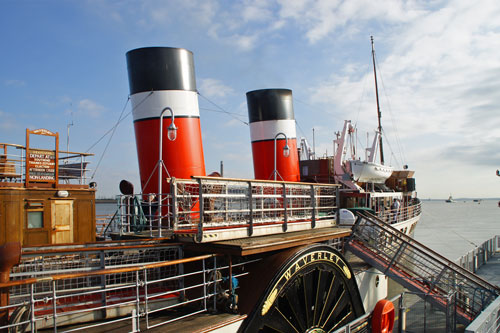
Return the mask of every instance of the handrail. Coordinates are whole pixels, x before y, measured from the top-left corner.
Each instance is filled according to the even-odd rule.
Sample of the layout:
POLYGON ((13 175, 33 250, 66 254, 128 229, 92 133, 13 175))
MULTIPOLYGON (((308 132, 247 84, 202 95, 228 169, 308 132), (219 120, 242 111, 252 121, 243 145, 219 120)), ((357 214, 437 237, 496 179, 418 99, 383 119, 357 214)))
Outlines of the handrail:
MULTIPOLYGON (((192 176, 191 179, 202 179, 207 180, 224 181, 249 182, 256 183, 271 183, 280 184, 303 185, 316 185, 321 186, 342 187, 338 184, 326 183, 322 183, 300 182, 286 181, 278 180, 280 181, 268 180, 253 179, 231 178, 220 177, 200 176, 192 176)), ((179 178, 175 178, 178 180, 183 180, 179 178)), ((173 178, 170 178, 166 180, 169 180, 173 178)), ((189 179, 184 179, 187 180, 189 179)))
POLYGON ((70 253, 91 252, 100 251, 107 250, 105 251, 114 250, 119 250, 142 249, 148 248, 169 247, 174 246, 181 245, 181 243, 165 243, 163 244, 149 244, 131 245, 102 247, 73 248, 75 249, 61 249, 37 251, 28 251, 22 252, 22 256, 35 256, 45 254, 66 254, 70 253))
POLYGON ((9 146, 21 149, 25 149, 25 146, 17 144, 4 143, 0 143, 0 146, 9 146))
POLYGON ((151 195, 146 193, 132 196, 128 195, 121 196, 119 202, 119 226, 121 234, 135 231, 146 232, 149 226, 149 233, 153 237, 153 229, 160 235, 159 229, 170 231, 200 242, 215 240, 243 238, 254 235, 262 235, 265 229, 266 234, 286 232, 288 226, 294 225, 293 230, 304 230, 335 225, 338 203, 338 184, 325 184, 259 180, 213 177, 194 176, 190 179, 169 178, 170 186, 169 192, 151 195), (146 224, 141 225, 144 229, 134 229, 139 218, 146 217, 146 224), (138 216, 139 210, 143 210, 144 215, 138 216), (161 206, 157 203, 161 197, 161 206))
MULTIPOLYGON (((461 266, 421 243, 406 235, 390 225, 386 223, 374 215, 366 212, 361 212, 360 215, 364 215, 369 218, 377 220, 379 223, 383 223, 385 228, 389 229, 393 232, 393 236, 407 243, 410 243, 418 248, 419 251, 424 251, 431 254, 434 259, 438 259, 444 265, 449 268, 456 273, 464 277, 472 278, 481 282, 485 286, 491 290, 493 290, 500 295, 500 286, 495 285, 491 283, 479 276, 472 273, 467 270, 464 270, 461 266)), ((354 236, 354 229, 353 234, 354 236)))
POLYGON ((45 277, 37 278, 31 278, 0 283, 0 288, 7 288, 15 286, 26 285, 33 284, 39 282, 55 281, 60 280, 75 278, 96 276, 120 273, 135 272, 148 269, 164 267, 187 263, 222 256, 218 254, 208 254, 187 258, 167 261, 165 262, 155 263, 132 267, 120 268, 102 269, 88 272, 78 273, 57 274, 45 277))
POLYGON ((469 322, 491 302, 492 298, 500 295, 500 287, 494 285, 468 271, 393 227, 372 214, 365 212, 358 212, 358 218, 353 228, 352 234, 347 244, 346 248, 381 271, 391 274, 393 279, 411 290, 424 293, 439 306, 443 306, 438 297, 446 296, 453 292, 457 292, 457 316, 464 322, 469 322))

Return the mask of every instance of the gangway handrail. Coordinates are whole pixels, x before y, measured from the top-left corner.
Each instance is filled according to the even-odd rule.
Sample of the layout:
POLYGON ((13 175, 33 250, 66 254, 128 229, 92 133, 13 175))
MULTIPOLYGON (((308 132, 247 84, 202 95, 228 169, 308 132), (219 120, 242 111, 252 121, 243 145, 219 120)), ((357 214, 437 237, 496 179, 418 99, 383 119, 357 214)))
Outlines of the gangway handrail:
MULTIPOLYGON (((465 277, 469 277, 475 280, 479 281, 485 285, 487 290, 495 290, 500 296, 500 287, 490 283, 486 280, 479 276, 465 269, 451 260, 447 258, 435 251, 400 231, 392 226, 388 224, 376 216, 370 213, 366 212, 359 212, 359 215, 373 219, 380 223, 385 227, 393 231, 396 237, 403 240, 407 243, 411 244, 416 247, 420 250, 424 252, 428 252, 433 255, 434 259, 439 258, 442 262, 443 265, 445 265, 456 273, 461 275, 465 277)), ((355 229, 359 226, 357 222, 351 231, 353 231, 348 241, 349 241, 354 237, 355 229)))
POLYGON ((416 292, 422 293, 438 306, 444 306, 439 298, 456 292, 457 296, 455 308, 458 320, 468 323, 473 319, 500 294, 500 288, 488 282, 463 268, 396 229, 371 213, 364 212, 357 212, 357 219, 353 227, 351 236, 344 247, 376 268, 388 274, 392 274, 393 278, 407 288, 416 292))

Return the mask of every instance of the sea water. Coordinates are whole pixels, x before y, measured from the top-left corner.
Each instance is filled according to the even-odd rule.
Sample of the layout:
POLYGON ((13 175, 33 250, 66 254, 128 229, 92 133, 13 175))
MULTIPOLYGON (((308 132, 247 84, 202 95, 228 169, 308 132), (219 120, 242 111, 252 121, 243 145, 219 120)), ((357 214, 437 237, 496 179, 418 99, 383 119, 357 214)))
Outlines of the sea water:
MULTIPOLYGON (((482 200, 478 203, 471 200, 458 200, 454 203, 447 203, 443 200, 438 200, 422 201, 422 215, 414 234, 415 239, 451 260, 455 260, 482 243, 496 235, 500 235, 500 209, 497 199, 482 200)), ((98 203, 96 206, 96 215, 113 215, 117 208, 117 205, 113 203, 98 203)))
POLYGON ((415 229, 414 238, 442 255, 453 261, 480 245, 485 241, 496 235, 500 235, 500 208, 498 205, 498 199, 491 199, 478 202, 470 200, 458 200, 453 203, 447 203, 443 200, 422 201, 422 215, 420 221, 415 229))

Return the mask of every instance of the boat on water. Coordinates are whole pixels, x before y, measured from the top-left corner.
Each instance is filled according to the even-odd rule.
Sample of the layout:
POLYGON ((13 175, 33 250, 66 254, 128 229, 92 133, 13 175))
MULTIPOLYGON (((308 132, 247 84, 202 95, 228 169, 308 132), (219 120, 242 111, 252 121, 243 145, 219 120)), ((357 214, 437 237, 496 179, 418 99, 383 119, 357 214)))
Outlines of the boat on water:
POLYGON ((445 202, 450 203, 454 203, 456 202, 453 198, 451 194, 450 194, 449 198, 445 200, 445 202))
MULTIPOLYGON (((255 332, 330 332, 366 314, 384 324, 380 329, 387 329, 391 323, 386 301, 378 303, 387 296, 386 278, 381 272, 380 264, 388 265, 387 271, 404 273, 418 290, 427 290, 426 297, 433 299, 440 285, 423 281, 438 270, 421 272, 415 269, 432 265, 408 265, 405 260, 434 254, 420 245, 415 256, 416 244, 410 237, 420 215, 420 204, 414 193, 413 171, 393 171, 388 178, 353 179, 332 160, 339 158, 299 160, 291 94, 288 89, 264 89, 247 92, 247 98, 255 179, 233 179, 205 173, 192 52, 184 49, 156 47, 128 51, 127 59, 141 187, 137 192, 128 181, 121 181, 117 213, 101 225, 95 222, 95 184, 87 180, 90 154, 58 151, 58 134, 44 129, 28 130, 26 145, 1 144, 0 200, 0 329, 22 331, 44 329, 127 330, 136 332, 162 326, 168 331, 255 332), (352 269, 359 261, 343 252, 348 243, 351 250, 362 249, 378 268, 352 269), (39 149, 29 137, 33 135, 45 135, 55 139, 55 150, 39 149), (357 221, 353 224, 345 223, 342 212, 355 212, 357 221), (395 206, 389 210, 381 209, 390 204, 395 206), (386 310, 377 312, 379 303, 386 310)), ((460 294, 455 303, 461 306, 459 314, 467 321, 477 314, 477 282, 470 287, 457 277, 456 267, 439 259, 440 268, 456 271, 435 274, 449 286, 460 285, 460 292, 472 290, 473 294, 460 294)), ((480 299, 491 301, 490 293, 480 299)))

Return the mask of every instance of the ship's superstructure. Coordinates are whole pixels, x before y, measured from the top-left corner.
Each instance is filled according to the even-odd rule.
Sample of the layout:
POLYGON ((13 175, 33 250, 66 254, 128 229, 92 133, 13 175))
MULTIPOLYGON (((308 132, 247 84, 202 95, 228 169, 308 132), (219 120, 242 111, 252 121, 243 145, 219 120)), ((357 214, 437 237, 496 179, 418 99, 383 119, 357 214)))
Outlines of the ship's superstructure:
POLYGON ((0 144, 0 244, 11 242, 18 242, 24 246, 96 241, 95 229, 96 225, 95 214, 95 195, 96 189, 89 185, 87 180, 88 166, 88 159, 92 154, 65 151, 59 150, 58 134, 44 129, 26 130, 26 145, 11 144, 5 143, 0 144), (39 136, 48 137, 52 143, 52 147, 40 147, 37 140, 39 136))
MULTIPOLYGON (((420 205, 414 194, 413 172, 405 171, 393 172, 382 180, 350 178, 344 158, 315 159, 303 141, 307 151, 298 151, 291 89, 254 90, 247 93, 251 141, 256 179, 229 179, 205 174, 193 56, 189 50, 157 47, 136 49, 127 53, 127 59, 142 190, 134 194, 128 182, 122 182, 117 212, 98 233, 104 242, 86 238, 90 227, 95 238, 95 188, 85 184, 86 154, 64 153, 81 159, 79 163, 61 163, 58 148, 32 151, 27 142, 26 147, 2 144, 5 152, 11 148, 21 151, 20 164, 13 167, 13 154, 0 155, 0 176, 1 216, 23 215, 14 220, 18 239, 8 232, 12 219, 1 220, 0 277, 0 328, 19 331, 44 329, 61 330, 146 330, 161 326, 170 331, 291 332, 331 332, 376 308, 371 316, 379 320, 381 331, 388 328, 395 311, 376 312, 387 293, 385 275, 344 252, 345 245, 378 268, 397 272, 402 280, 409 271, 404 260, 410 259, 417 250, 410 237, 420 215, 420 205), (44 231, 48 236, 41 241, 31 233, 44 231), (399 201, 401 205, 386 211, 378 209, 399 201), (307 158, 299 163, 299 155, 307 158)), ((434 273, 441 269, 448 282, 460 275, 465 290, 454 288, 461 300, 456 307, 465 322, 469 321, 497 295, 498 290, 468 274, 439 259, 434 273), (473 297, 479 289, 489 298, 479 301, 473 297)), ((417 287, 437 299, 443 295, 437 276, 431 284, 419 283, 417 287)), ((350 123, 345 122, 344 133, 351 131, 350 123)), ((340 152, 346 147, 339 141, 340 152)))

